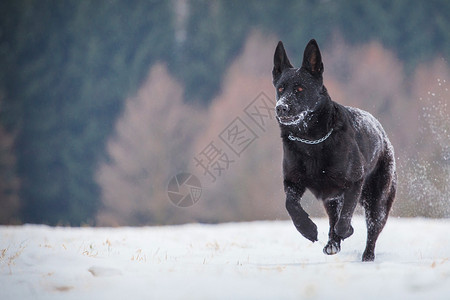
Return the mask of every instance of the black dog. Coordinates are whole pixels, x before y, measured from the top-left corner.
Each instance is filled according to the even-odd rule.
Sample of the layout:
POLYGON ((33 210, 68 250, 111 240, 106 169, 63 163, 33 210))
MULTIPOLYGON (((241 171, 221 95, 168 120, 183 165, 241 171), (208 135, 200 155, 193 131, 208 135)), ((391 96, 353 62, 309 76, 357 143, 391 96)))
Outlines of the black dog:
POLYGON ((312 241, 317 241, 317 227, 300 205, 301 198, 307 188, 322 202, 330 219, 329 241, 322 251, 329 255, 339 253, 341 241, 353 234, 351 219, 358 201, 364 208, 367 226, 367 244, 362 257, 362 261, 373 261, 376 241, 385 224, 396 193, 396 174, 393 148, 385 132, 379 122, 369 113, 356 108, 346 107, 331 100, 323 83, 322 74, 324 70, 319 48, 315 40, 311 40, 306 47, 301 68, 293 68, 280 41, 274 55, 273 81, 277 94, 276 114, 281 130, 284 156, 283 161, 284 188, 286 196, 286 207, 297 229, 303 236, 312 241))

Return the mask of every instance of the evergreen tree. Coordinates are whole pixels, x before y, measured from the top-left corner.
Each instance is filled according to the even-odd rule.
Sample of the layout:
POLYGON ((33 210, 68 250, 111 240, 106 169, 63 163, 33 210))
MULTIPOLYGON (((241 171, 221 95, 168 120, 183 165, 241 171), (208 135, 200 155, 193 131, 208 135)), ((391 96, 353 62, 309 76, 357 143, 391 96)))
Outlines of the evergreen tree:
POLYGON ((110 133, 115 120, 122 108, 124 98, 139 86, 152 62, 158 59, 167 59, 167 50, 172 47, 171 11, 168 3, 159 1, 135 1, 131 2, 115 1, 104 2, 92 1, 16 1, 3 3, 2 12, 6 19, 1 23, 2 40, 0 48, 5 58, 1 58, 6 71, 2 76, 2 86, 5 91, 5 108, 2 112, 1 118, 7 128, 16 128, 20 131, 17 138, 18 170, 21 179, 22 217, 23 222, 66 223, 71 224, 92 223, 99 203, 99 192, 93 177, 98 161, 104 150, 105 140, 110 133))

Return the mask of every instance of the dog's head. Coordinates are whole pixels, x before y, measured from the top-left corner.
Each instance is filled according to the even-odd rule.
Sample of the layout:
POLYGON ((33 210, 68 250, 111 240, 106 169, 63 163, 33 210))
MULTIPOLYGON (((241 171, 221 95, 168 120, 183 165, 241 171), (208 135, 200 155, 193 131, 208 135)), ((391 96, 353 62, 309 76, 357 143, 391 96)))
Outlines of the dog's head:
POLYGON ((302 66, 301 68, 294 68, 288 58, 282 42, 278 43, 274 56, 273 83, 276 89, 277 96, 276 113, 278 122, 284 126, 293 126, 306 128, 314 113, 318 109, 327 102, 326 90, 323 85, 323 81, 322 74, 324 69, 318 44, 315 40, 311 40, 305 48, 302 66))

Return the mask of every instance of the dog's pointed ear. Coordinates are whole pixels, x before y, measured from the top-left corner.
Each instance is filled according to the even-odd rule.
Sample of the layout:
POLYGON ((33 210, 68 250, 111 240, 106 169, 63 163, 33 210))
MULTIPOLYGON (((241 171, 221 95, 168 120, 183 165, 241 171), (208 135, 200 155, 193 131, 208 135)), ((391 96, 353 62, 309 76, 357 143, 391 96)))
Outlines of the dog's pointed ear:
POLYGON ((309 42, 305 48, 303 60, 302 67, 309 71, 312 75, 317 77, 321 77, 324 70, 320 51, 317 42, 313 39, 309 41, 309 42))
POLYGON ((293 68, 293 67, 288 58, 282 42, 280 40, 276 48, 274 56, 274 65, 272 73, 274 82, 278 79, 284 69, 289 68, 293 68))

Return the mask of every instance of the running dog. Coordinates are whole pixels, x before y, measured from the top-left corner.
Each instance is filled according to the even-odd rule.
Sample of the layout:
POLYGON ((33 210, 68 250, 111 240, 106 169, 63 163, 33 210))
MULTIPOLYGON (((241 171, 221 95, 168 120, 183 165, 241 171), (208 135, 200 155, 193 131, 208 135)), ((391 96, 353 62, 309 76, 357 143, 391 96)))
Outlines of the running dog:
POLYGON ((322 201, 329 218, 329 240, 323 250, 325 254, 331 255, 339 252, 341 248, 341 241, 351 236, 354 230, 350 223, 357 203, 364 207, 367 227, 367 241, 365 250, 362 256, 362 261, 373 261, 375 257, 374 251, 377 238, 385 225, 396 194, 396 171, 393 147, 380 123, 368 112, 355 108, 344 106, 332 101, 323 83, 323 73, 324 69, 320 51, 316 40, 311 40, 307 45, 304 52, 302 66, 294 69, 288 58, 282 42, 278 43, 274 56, 273 83, 276 90, 276 117, 280 127, 283 146, 283 165, 284 189, 286 196, 286 208, 297 230, 305 237, 313 242, 317 241, 317 228, 299 203, 306 189, 310 190, 316 198, 322 201))

